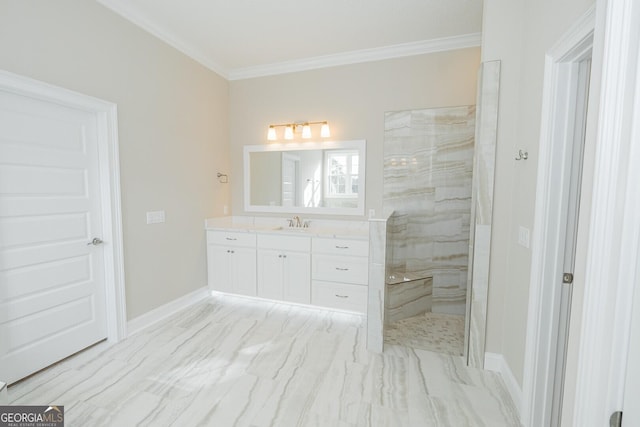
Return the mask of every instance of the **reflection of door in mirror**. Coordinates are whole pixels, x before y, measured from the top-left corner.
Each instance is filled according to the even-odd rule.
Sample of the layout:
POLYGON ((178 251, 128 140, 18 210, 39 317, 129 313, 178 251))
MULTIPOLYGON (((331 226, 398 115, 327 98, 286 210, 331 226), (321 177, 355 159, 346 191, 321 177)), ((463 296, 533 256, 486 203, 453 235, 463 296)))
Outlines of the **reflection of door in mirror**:
POLYGON ((300 158, 289 153, 282 153, 282 206, 289 207, 298 206, 298 173, 300 158))
POLYGON ((314 208, 323 206, 322 193, 322 176, 323 172, 322 163, 322 150, 308 150, 295 153, 300 156, 300 168, 299 183, 300 197, 298 200, 303 202, 297 206, 311 207, 314 208))

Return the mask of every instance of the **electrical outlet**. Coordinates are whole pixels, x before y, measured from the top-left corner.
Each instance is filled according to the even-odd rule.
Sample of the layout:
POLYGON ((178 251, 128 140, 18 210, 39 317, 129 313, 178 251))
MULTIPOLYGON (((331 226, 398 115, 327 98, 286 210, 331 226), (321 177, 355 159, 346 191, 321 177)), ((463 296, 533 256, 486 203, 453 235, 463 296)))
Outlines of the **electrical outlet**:
POLYGON ((153 211, 151 212, 147 212, 146 214, 146 218, 147 224, 165 223, 165 211, 153 211))
POLYGON ((376 209, 369 209, 369 217, 370 219, 374 218, 376 213, 375 210, 376 209))
POLYGON ((229 213, 229 209, 227 205, 224 205, 223 209, 223 213, 224 215, 228 215, 229 213))
POLYGON ((526 248, 530 248, 530 231, 527 227, 519 226, 518 239, 518 244, 526 248))

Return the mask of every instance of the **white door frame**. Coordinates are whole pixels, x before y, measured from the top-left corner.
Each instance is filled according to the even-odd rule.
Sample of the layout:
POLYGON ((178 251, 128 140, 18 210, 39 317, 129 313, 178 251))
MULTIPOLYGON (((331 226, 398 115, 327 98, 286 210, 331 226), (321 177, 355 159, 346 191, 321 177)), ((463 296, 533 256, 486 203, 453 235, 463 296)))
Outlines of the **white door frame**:
POLYGON ((637 260, 640 256, 640 192, 637 187, 640 182, 640 151, 638 141, 640 129, 640 5, 637 0, 597 0, 597 33, 602 44, 602 73, 594 177, 592 211, 589 234, 584 302, 578 358, 574 426, 608 426, 610 414, 623 408, 625 376, 629 346, 634 288, 638 288, 637 260))
MULTIPOLYGON (((579 343, 573 425, 582 427, 608 425, 610 414, 622 409, 632 310, 633 293, 638 281, 637 261, 640 256, 640 194, 637 187, 640 180, 640 150, 636 141, 640 134, 640 71, 639 60, 640 6, 636 0, 597 0, 594 47, 602 61, 599 96, 597 103, 597 124, 592 194, 590 209, 582 315, 579 330, 571 327, 579 343)), ((549 326, 548 311, 544 304, 542 280, 551 267, 547 263, 553 248, 545 247, 549 215, 545 188, 550 171, 553 152, 550 142, 554 93, 551 83, 557 69, 551 56, 546 64, 536 211, 533 240, 536 249, 532 259, 532 272, 525 356, 523 422, 526 427, 540 425, 532 421, 545 398, 545 365, 549 359, 549 326)))
POLYGON ((571 162, 574 141, 573 122, 576 107, 570 100, 573 95, 571 82, 576 81, 580 63, 593 46, 593 36, 595 25, 595 9, 591 8, 547 53, 545 63, 544 85, 536 193, 536 203, 532 239, 532 259, 523 385, 523 401, 521 417, 525 426, 549 426, 552 413, 551 397, 553 393, 553 377, 557 350, 558 320, 556 316, 560 309, 560 287, 564 264, 563 250, 565 239, 568 212, 563 207, 569 196, 569 182, 571 178, 571 162))
POLYGON ((107 326, 107 339, 111 344, 126 338, 126 307, 121 208, 117 116, 117 108, 115 104, 5 71, 0 69, 0 91, 3 91, 65 106, 94 114, 97 122, 101 208, 103 221, 101 238, 105 241, 104 250, 107 326))

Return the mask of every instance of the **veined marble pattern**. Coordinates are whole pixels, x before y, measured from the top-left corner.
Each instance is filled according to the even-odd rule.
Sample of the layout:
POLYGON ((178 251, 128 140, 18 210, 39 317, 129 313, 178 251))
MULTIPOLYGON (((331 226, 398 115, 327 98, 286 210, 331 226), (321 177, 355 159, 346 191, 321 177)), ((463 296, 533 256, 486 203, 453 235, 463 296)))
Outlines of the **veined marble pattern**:
POLYGON ((0 405, 8 405, 8 396, 6 383, 0 381, 0 405))
POLYGON ((469 331, 468 361, 470 366, 483 367, 484 363, 487 301, 488 290, 492 216, 495 158, 497 138, 497 127, 501 61, 489 61, 481 64, 478 87, 476 139, 476 152, 474 162, 472 202, 472 220, 470 232, 470 243, 469 270, 467 277, 467 289, 471 290, 472 300, 467 301, 467 314, 470 320, 467 324, 469 331))
POLYGON ((457 356, 462 356, 464 347, 464 338, 465 320, 464 316, 428 312, 423 314, 404 319, 387 326, 385 334, 385 344, 393 344, 457 356))
POLYGON ((389 234, 388 251, 392 253, 389 269, 433 278, 433 291, 432 308, 435 313, 465 314, 471 209, 472 180, 474 149, 475 105, 385 113, 384 169, 384 209, 396 211, 388 223, 389 234))
POLYGON ((8 397, 11 404, 65 404, 66 426, 213 426, 217 427, 362 426, 416 427, 441 426, 520 426, 516 411, 499 374, 466 367, 461 358, 390 344, 383 354, 369 353, 365 347, 365 319, 360 316, 225 296, 208 299, 113 346, 100 344, 10 387, 8 397))
POLYGON ((387 259, 389 255, 386 250, 387 220, 381 220, 371 219, 369 226, 369 273, 368 294, 367 317, 367 349, 379 353, 383 351, 384 342, 385 316, 385 296, 386 290, 385 286, 386 268, 387 259))
POLYGON ((423 314, 431 311, 432 305, 432 290, 433 282, 432 278, 424 278, 414 279, 405 276, 399 277, 394 274, 390 274, 388 278, 386 286, 385 309, 385 321, 388 324, 411 317, 423 314))

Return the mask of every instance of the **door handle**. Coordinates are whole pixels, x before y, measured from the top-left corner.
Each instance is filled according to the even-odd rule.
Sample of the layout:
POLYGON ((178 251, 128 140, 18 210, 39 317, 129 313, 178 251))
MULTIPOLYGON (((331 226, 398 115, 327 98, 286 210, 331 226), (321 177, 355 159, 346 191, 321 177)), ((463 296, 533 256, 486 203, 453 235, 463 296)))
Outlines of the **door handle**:
POLYGON ((96 237, 97 238, 93 238, 91 242, 87 243, 87 246, 91 246, 91 245, 95 246, 99 245, 103 243, 103 239, 102 241, 101 239, 96 237))

